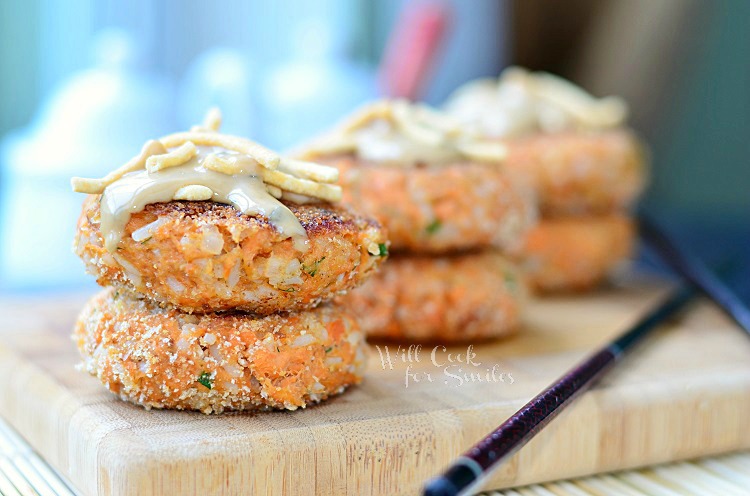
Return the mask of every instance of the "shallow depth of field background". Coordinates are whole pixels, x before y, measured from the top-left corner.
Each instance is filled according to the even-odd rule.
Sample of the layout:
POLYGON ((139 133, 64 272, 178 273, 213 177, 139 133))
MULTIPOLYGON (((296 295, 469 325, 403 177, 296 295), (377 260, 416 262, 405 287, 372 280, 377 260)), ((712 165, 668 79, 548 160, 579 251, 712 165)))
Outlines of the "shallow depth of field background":
MULTIPOLYGON (((225 131, 246 135, 281 150, 321 131, 360 103, 383 95, 377 78, 380 57, 407 4, 412 7, 436 2, 342 0, 222 1, 8 0, 0 4, 0 291, 32 291, 75 287, 93 283, 69 248, 82 196, 69 192, 68 180, 71 175, 101 175, 136 154, 144 140, 198 123, 208 105, 219 105, 225 113, 225 131)), ((574 80, 598 96, 622 94, 631 104, 631 123, 650 145, 654 175, 644 204, 657 213, 699 251, 716 257, 726 252, 750 252, 750 30, 750 3, 743 0, 607 0, 543 1, 456 0, 437 2, 451 11, 451 21, 420 98, 438 106, 458 85, 479 76, 494 76, 510 63, 553 72, 574 80)))

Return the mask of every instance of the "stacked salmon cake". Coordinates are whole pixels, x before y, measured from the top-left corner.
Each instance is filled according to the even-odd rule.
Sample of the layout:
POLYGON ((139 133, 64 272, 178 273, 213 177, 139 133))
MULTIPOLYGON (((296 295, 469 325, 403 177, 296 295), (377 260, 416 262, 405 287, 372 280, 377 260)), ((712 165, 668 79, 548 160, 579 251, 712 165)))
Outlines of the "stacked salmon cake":
POLYGON ((505 148, 502 144, 476 139, 445 115, 427 107, 402 101, 379 101, 360 109, 332 131, 300 149, 297 156, 339 168, 344 202, 377 218, 388 230, 393 255, 380 272, 361 287, 342 298, 341 303, 358 315, 368 336, 377 339, 454 342, 493 338, 510 334, 517 329, 523 304, 524 283, 514 265, 504 254, 516 248, 536 216, 533 201, 511 179, 503 167, 505 148))
POLYGON ((597 99, 567 81, 546 73, 533 73, 514 67, 503 72, 499 79, 473 81, 460 89, 447 101, 446 110, 470 129, 488 138, 505 142, 508 147, 507 169, 536 192, 541 214, 540 223, 529 233, 522 251, 522 263, 533 287, 540 291, 585 290, 596 286, 619 264, 628 258, 632 250, 635 236, 633 222, 627 211, 643 189, 645 181, 645 160, 641 145, 631 131, 624 127, 628 109, 620 99, 612 97, 597 99))
POLYGON ((383 261, 389 245, 378 223, 333 204, 342 195, 334 168, 283 158, 253 142, 218 133, 218 115, 212 115, 203 126, 146 143, 141 153, 121 168, 100 179, 73 178, 73 189, 88 194, 78 224, 74 250, 105 289, 86 303, 73 332, 87 370, 123 399, 147 407, 195 410, 214 414, 225 410, 294 409, 318 402, 362 380, 366 345, 359 324, 346 309, 327 302, 364 281, 383 261))

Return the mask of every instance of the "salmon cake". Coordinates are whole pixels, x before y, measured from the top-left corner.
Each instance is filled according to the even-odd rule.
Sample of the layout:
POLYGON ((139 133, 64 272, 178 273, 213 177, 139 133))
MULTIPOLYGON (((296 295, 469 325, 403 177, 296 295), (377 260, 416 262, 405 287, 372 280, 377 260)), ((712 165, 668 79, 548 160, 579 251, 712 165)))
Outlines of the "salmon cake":
POLYGON ((526 294, 524 278, 516 266, 498 253, 489 251, 440 256, 394 255, 381 270, 361 287, 337 299, 337 303, 348 309, 359 318, 360 324, 369 339, 388 340, 453 343, 491 339, 511 335, 518 330, 526 294))
POLYGON ((530 232, 525 241, 521 263, 531 287, 538 292, 570 291, 582 291, 591 289, 603 282, 611 271, 628 259, 632 252, 636 237, 636 232, 633 220, 625 214, 613 214, 608 216, 590 217, 573 217, 544 219, 530 232))
POLYGON ((379 220, 387 228, 393 252, 439 254, 484 248, 506 250, 517 248, 519 241, 536 219, 536 206, 533 196, 508 174, 503 165, 507 152, 506 145, 463 132, 463 128, 444 114, 426 107, 399 100, 384 100, 365 106, 327 134, 296 151, 298 157, 338 168, 343 202, 379 220))
POLYGON ((496 79, 479 79, 462 86, 447 100, 446 111, 470 130, 482 136, 506 144, 508 153, 505 164, 509 172, 536 192, 542 216, 585 215, 602 215, 629 207, 642 191, 647 179, 646 163, 647 159, 643 144, 627 126, 627 104, 618 97, 597 98, 570 82, 548 73, 528 71, 519 67, 509 67, 496 79))
POLYGON ((480 248, 517 249, 519 241, 534 222, 536 211, 532 195, 520 187, 503 168, 496 165, 477 162, 459 162, 434 166, 426 165, 412 168, 390 167, 356 159, 351 156, 324 158, 322 162, 339 169, 344 203, 375 217, 387 228, 392 250, 398 252, 438 254, 480 248))
POLYGON ((333 204, 342 198, 336 168, 283 157, 245 138, 218 133, 218 119, 213 119, 189 132, 177 133, 146 142, 138 156, 101 178, 72 178, 73 191, 88 193, 78 224, 74 248, 101 285, 110 285, 189 313, 237 310, 261 314, 308 309, 355 286, 387 256, 388 242, 378 223, 333 204))
POLYGON ((375 221, 356 215, 344 208, 325 204, 286 205, 299 220, 307 236, 307 248, 301 252, 264 217, 244 215, 231 206, 214 202, 180 201, 150 204, 130 217, 116 251, 108 252, 100 228, 100 196, 91 196, 85 200, 75 239, 75 250, 102 286, 110 285, 154 300, 163 305, 172 305, 185 312, 207 312, 229 310, 244 310, 264 315, 280 311, 292 311, 310 308, 358 285, 384 260, 388 248, 385 233, 375 221))
POLYGON ((646 180, 644 153, 640 144, 630 131, 624 129, 595 133, 572 133, 540 134, 508 140, 508 155, 506 166, 509 172, 536 192, 542 216, 551 216, 603 214, 627 208, 632 205, 644 188, 646 180))
POLYGON ((240 313, 193 315, 161 307, 148 301, 135 299, 110 288, 100 292, 85 305, 75 325, 74 338, 83 359, 83 369, 95 376, 113 393, 124 400, 149 408, 165 408, 216 413, 234 410, 295 409, 319 402, 361 381, 365 366, 366 344, 356 321, 345 312, 326 305, 313 310, 270 315, 263 317, 240 313))

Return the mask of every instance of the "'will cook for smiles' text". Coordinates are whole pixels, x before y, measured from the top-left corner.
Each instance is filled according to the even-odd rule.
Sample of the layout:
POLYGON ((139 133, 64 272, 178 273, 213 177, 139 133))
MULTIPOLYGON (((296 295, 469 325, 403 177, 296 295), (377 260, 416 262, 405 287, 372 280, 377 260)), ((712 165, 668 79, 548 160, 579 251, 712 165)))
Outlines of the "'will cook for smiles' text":
POLYGON ((510 372, 502 372, 498 364, 494 364, 490 367, 485 367, 484 372, 474 371, 464 371, 463 367, 479 368, 483 365, 477 360, 477 355, 472 345, 468 346, 465 352, 450 351, 444 346, 436 346, 429 352, 429 361, 425 360, 425 363, 430 363, 436 368, 440 369, 440 373, 422 370, 416 371, 413 365, 422 363, 423 357, 422 345, 413 345, 406 347, 399 346, 394 350, 389 349, 387 345, 382 347, 376 344, 383 370, 394 370, 394 364, 402 363, 406 365, 404 381, 407 388, 413 383, 442 381, 445 385, 460 386, 466 383, 496 383, 500 382, 514 384, 514 379, 510 372))

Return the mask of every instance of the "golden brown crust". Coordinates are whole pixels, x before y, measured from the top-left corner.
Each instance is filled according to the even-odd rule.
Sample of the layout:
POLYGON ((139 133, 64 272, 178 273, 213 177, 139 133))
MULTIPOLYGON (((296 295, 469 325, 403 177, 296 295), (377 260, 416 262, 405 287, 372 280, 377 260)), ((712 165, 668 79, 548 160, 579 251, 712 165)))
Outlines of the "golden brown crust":
POLYGON ((633 249, 635 238, 635 228, 632 220, 622 213, 597 217, 578 217, 544 219, 529 234, 525 241, 522 258, 522 265, 528 276, 530 286, 540 292, 563 291, 581 291, 593 288, 600 284, 615 267, 629 257, 633 249))
POLYGON ((629 130, 619 129, 605 132, 570 132, 551 134, 539 134, 505 141, 508 147, 508 155, 505 165, 510 173, 528 184, 537 194, 542 216, 590 213, 607 213, 622 209, 632 204, 644 188, 646 180, 645 154, 637 138, 629 130))
POLYGON ((90 196, 84 203, 76 237, 75 250, 101 285, 122 288, 154 300, 163 305, 172 305, 183 311, 196 313, 237 309, 264 315, 279 311, 311 308, 357 285, 383 261, 379 246, 387 244, 384 232, 376 222, 356 215, 343 208, 326 205, 287 205, 299 219, 309 238, 309 249, 304 252, 296 251, 290 238, 284 239, 266 218, 243 215, 231 206, 210 202, 177 201, 147 205, 145 209, 131 216, 117 250, 111 254, 104 248, 100 229, 98 196, 90 196), (149 228, 150 237, 139 242, 131 238, 133 232, 158 220, 156 227, 149 228))
POLYGON ((362 286, 336 301, 356 315, 368 338, 449 343, 496 338, 514 333, 517 329, 526 292, 525 283, 517 268, 497 253, 485 251, 451 256, 395 256, 373 277, 362 286))
POLYGON ((361 162, 349 156, 333 156, 317 160, 337 167, 341 172, 339 181, 344 191, 343 202, 378 219, 387 229, 393 252, 430 253, 437 254, 486 247, 513 249, 536 218, 533 197, 523 192, 498 165, 468 162, 435 166, 409 167, 385 166, 361 162))
POLYGON ((74 336, 88 372, 98 377, 108 389, 125 400, 150 408, 199 410, 205 413, 219 413, 226 410, 293 409, 323 400, 360 381, 364 370, 365 342, 356 322, 342 310, 327 306, 304 312, 255 317, 242 313, 194 315, 163 309, 152 303, 123 296, 113 289, 107 289, 94 296, 84 307, 75 326, 74 336))

